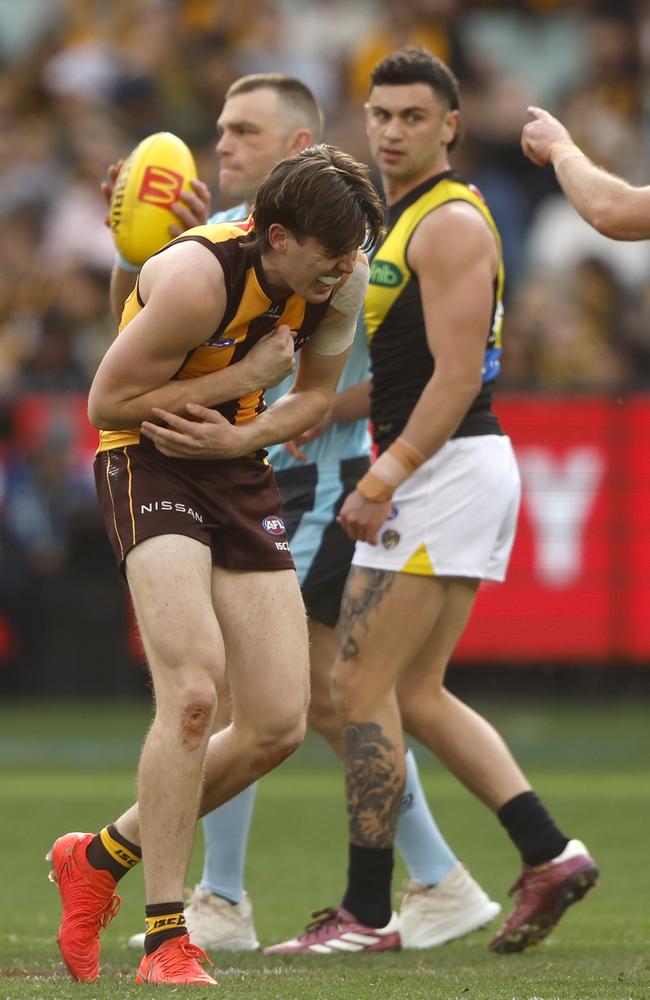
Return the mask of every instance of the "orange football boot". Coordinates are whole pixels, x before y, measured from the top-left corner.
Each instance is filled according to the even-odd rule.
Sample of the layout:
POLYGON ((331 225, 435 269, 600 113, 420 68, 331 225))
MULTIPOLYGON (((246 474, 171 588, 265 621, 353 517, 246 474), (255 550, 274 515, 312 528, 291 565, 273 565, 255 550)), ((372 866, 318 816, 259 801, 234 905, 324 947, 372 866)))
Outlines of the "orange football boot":
POLYGON ((135 982, 139 984, 151 983, 156 984, 173 983, 189 985, 218 985, 217 981, 207 974, 201 967, 200 963, 209 961, 204 952, 196 946, 190 943, 189 935, 184 934, 169 939, 163 943, 150 954, 144 956, 135 977, 135 982))
POLYGON ((57 936, 57 941, 64 962, 71 975, 79 981, 95 981, 99 972, 100 931, 107 926, 119 910, 121 899, 115 892, 116 881, 109 872, 93 868, 89 863, 86 856, 87 847, 94 835, 90 833, 72 832, 57 838, 46 858, 53 863, 49 878, 58 884, 62 905, 62 917, 57 936))

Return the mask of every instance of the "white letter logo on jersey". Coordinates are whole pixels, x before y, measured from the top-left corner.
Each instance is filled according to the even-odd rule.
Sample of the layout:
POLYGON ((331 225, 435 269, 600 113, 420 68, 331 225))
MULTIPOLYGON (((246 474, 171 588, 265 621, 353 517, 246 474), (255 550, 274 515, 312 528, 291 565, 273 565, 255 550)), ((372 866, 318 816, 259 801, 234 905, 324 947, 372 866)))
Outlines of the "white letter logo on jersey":
POLYGON ((167 500, 156 500, 146 504, 141 504, 140 509, 141 514, 159 511, 172 511, 186 514, 198 522, 203 523, 203 516, 189 506, 180 502, 175 502, 167 500))
POLYGON ((604 473, 604 459, 597 449, 589 447, 577 447, 569 451, 564 458, 557 459, 546 449, 539 447, 517 449, 517 456, 526 489, 525 498, 536 541, 535 554, 536 569, 546 584, 557 587, 568 586, 579 576, 582 566, 581 552, 584 529, 604 473))
POLYGON ((278 535, 286 533, 285 525, 282 519, 276 516, 269 515, 262 520, 262 525, 267 532, 272 535, 278 535))

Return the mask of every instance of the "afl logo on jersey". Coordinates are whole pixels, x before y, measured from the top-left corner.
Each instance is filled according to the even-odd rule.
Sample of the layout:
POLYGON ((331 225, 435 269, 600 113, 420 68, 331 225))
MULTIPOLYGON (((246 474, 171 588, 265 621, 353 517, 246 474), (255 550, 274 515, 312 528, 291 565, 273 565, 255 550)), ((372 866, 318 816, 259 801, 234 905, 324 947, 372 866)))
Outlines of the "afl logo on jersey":
POLYGON ((287 533, 282 519, 276 516, 267 516, 262 520, 262 525, 267 532, 272 535, 279 535, 287 533))

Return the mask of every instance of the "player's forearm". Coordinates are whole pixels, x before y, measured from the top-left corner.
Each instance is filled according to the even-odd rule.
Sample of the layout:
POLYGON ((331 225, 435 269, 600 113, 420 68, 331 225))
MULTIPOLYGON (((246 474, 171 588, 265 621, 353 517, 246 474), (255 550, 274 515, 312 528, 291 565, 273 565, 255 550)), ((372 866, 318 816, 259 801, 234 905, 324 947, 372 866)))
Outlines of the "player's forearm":
POLYGON ((254 451, 293 439, 320 421, 331 406, 333 397, 326 389, 316 388, 287 393, 261 415, 240 428, 246 434, 242 454, 254 451))
POLYGON ((356 489, 364 499, 373 503, 387 503, 397 488, 407 479, 452 436, 477 393, 481 383, 470 375, 460 373, 452 377, 443 377, 439 372, 435 372, 422 394, 402 433, 376 461, 358 483, 356 489))
MULTIPOLYGON (((636 205, 640 193, 624 181, 597 166, 576 147, 557 144, 550 153, 558 182, 566 195, 583 218, 600 233, 613 239, 632 240, 647 238, 650 231, 650 217, 646 214, 645 220, 636 205)), ((650 205, 650 192, 647 199, 650 205)))
POLYGON ((363 419, 369 417, 371 381, 369 380, 347 388, 336 394, 332 407, 332 423, 344 423, 363 419))
POLYGON ((183 415, 189 402, 208 407, 213 407, 245 395, 261 387, 253 383, 253 377, 246 359, 238 362, 220 371, 194 378, 173 380, 158 388, 125 398, 116 397, 92 387, 89 395, 88 414, 92 425, 103 430, 124 430, 153 419, 152 412, 154 407, 183 415))
POLYGON ((426 459, 435 454, 454 433, 480 390, 481 384, 481 376, 470 371, 449 374, 436 370, 427 384, 410 416, 401 436, 426 459))

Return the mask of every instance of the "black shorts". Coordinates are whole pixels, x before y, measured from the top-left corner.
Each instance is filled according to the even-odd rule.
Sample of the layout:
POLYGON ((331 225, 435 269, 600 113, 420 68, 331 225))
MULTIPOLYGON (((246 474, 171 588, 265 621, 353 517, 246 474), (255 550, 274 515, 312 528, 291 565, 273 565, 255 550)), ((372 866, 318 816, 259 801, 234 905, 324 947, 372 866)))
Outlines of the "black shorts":
POLYGON ((335 520, 347 495, 352 492, 369 467, 369 458, 362 456, 343 460, 335 466, 319 467, 314 462, 276 471, 276 479, 282 498, 283 515, 304 599, 310 618, 330 627, 337 625, 342 595, 355 546, 335 520))
POLYGON ((162 455, 147 438, 139 443, 98 453, 94 466, 97 493, 108 536, 121 569, 131 548, 148 538, 168 534, 179 534, 194 538, 210 547, 214 564, 230 569, 251 571, 293 569, 294 565, 281 512, 281 499, 271 467, 256 459, 208 460, 173 459, 162 455))

